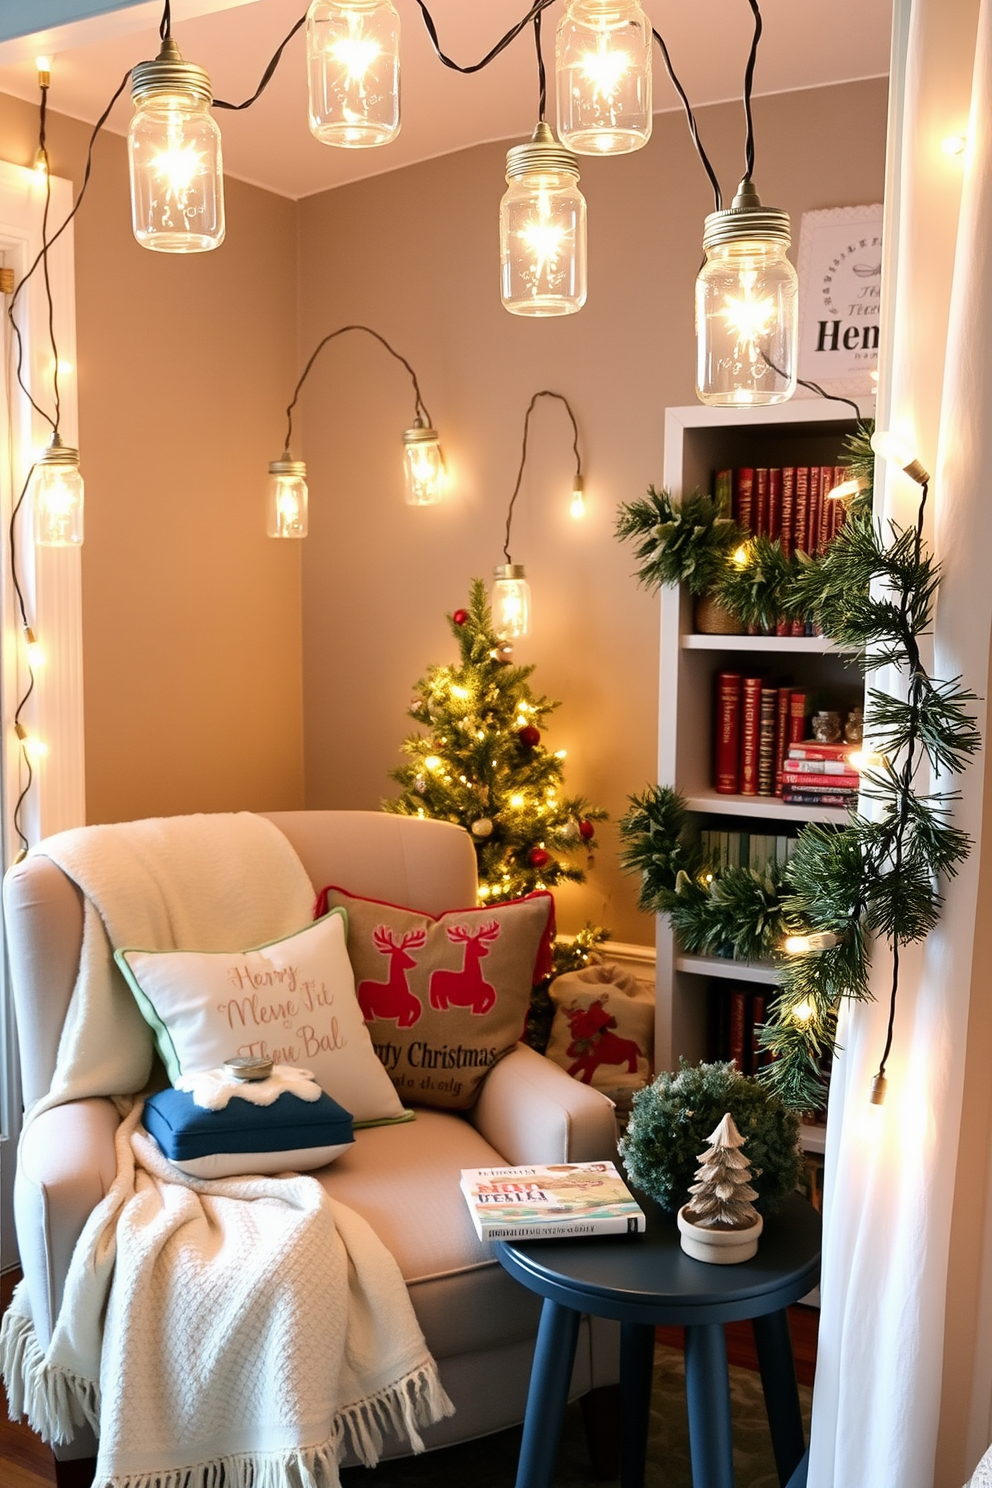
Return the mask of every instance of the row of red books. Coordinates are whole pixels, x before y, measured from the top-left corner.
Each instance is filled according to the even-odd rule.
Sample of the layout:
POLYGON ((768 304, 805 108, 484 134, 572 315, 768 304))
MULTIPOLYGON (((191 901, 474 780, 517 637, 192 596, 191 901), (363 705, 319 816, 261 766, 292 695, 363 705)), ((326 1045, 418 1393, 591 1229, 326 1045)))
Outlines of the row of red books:
POLYGON ((857 782, 850 780, 846 771, 839 773, 836 781, 823 770, 806 765, 824 765, 827 761, 844 762, 844 749, 850 754, 852 746, 818 745, 806 739, 810 698, 806 691, 773 684, 767 678, 723 670, 716 675, 714 781, 717 793, 781 797, 792 804, 830 804, 845 808, 857 794, 857 782), (807 753, 795 754, 792 749, 802 747, 807 753), (818 749, 826 750, 824 754, 809 753, 818 749))
POLYGON ((716 471, 714 478, 714 497, 726 515, 732 516, 745 531, 779 540, 784 554, 800 551, 810 554, 821 553, 845 521, 846 511, 843 501, 830 498, 829 493, 849 478, 844 466, 787 466, 783 467, 745 467, 716 471))
POLYGON ((779 792, 785 803, 836 807, 845 809, 857 803, 861 773, 851 759, 856 747, 849 744, 829 743, 805 740, 787 748, 779 778, 779 792))

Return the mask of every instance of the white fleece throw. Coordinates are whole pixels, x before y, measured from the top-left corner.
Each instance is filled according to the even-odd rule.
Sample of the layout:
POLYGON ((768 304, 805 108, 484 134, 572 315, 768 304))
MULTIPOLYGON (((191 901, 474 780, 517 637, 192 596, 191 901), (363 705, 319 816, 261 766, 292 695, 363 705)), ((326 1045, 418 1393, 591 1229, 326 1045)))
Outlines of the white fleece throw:
POLYGON ((197 1180, 174 1169, 140 1126, 141 1100, 126 1099, 143 1059, 116 1018, 123 1006, 108 943, 213 950, 265 943, 308 922, 313 890, 288 842, 268 821, 246 815, 170 819, 64 833, 41 848, 79 884, 85 895, 84 949, 52 1094, 30 1113, 89 1094, 115 1095, 127 1113, 117 1132, 117 1176, 77 1242, 50 1344, 43 1352, 34 1333, 25 1286, 19 1286, 0 1333, 0 1361, 13 1417, 23 1414, 48 1441, 66 1441, 85 1419, 100 1435, 95 1488, 313 1488, 339 1484, 337 1462, 348 1444, 369 1466, 377 1460, 384 1427, 406 1435, 415 1451, 423 1448, 417 1429, 451 1412, 394 1260, 361 1216, 329 1199, 316 1179, 301 1176, 197 1180), (93 1059, 107 1083, 94 1090, 93 1059))

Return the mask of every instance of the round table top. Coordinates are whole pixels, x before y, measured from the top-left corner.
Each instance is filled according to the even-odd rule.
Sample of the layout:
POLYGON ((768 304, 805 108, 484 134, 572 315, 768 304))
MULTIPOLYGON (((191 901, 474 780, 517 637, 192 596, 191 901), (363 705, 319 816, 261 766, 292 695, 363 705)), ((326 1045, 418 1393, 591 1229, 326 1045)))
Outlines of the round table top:
POLYGON ((689 1325, 726 1322, 755 1317, 783 1309, 807 1293, 819 1279, 821 1218, 800 1194, 789 1194, 776 1214, 766 1217, 756 1254, 750 1261, 726 1266, 694 1260, 682 1251, 676 1220, 643 1194, 636 1195, 648 1219, 645 1233, 581 1238, 496 1242, 496 1255, 505 1269, 530 1290, 575 1310, 622 1321, 689 1325))

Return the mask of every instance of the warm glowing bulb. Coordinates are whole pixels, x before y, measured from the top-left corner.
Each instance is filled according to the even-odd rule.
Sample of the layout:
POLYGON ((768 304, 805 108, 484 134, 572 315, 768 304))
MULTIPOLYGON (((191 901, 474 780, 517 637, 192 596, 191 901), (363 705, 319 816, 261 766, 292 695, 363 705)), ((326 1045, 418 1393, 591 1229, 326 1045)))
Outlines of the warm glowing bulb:
POLYGON ((555 752, 555 757, 563 761, 567 756, 567 752, 564 748, 555 752))
POLYGON ((33 764, 45 758, 49 753, 49 747, 47 743, 40 739, 33 736, 28 736, 22 741, 23 749, 33 764))
POLYGON ((812 1018, 814 1013, 814 1008, 809 999, 805 999, 790 1011, 793 1019, 797 1024, 804 1025, 808 1024, 812 1018))
POLYGON ((491 594, 492 617, 494 633, 503 641, 512 641, 529 635, 531 604, 530 590, 523 565, 508 563, 494 568, 494 581, 491 594))
POLYGON ((746 567, 750 560, 749 550, 747 546, 742 544, 732 553, 731 560, 735 566, 742 569, 746 567))
POLYGON ((293 461, 285 450, 279 461, 270 462, 266 506, 266 531, 268 536, 278 538, 305 538, 308 528, 308 492, 305 461, 293 461))
POLYGON ((467 699, 470 695, 469 689, 461 686, 452 684, 451 691, 453 696, 461 700, 467 699))
POLYGON ((44 147, 39 146, 36 151, 33 162, 33 170, 38 177, 43 179, 48 176, 49 166, 47 152, 44 147))
POLYGON ((43 73, 50 74, 52 66, 52 57, 47 55, 38 55, 35 60, 36 69, 39 74, 43 73))
POLYGON ((135 109, 128 132, 133 234, 143 247, 162 252, 189 253, 208 251, 221 245, 225 229, 220 131, 210 111, 212 96, 210 80, 204 69, 185 62, 170 35, 155 60, 137 64, 132 71, 132 93, 135 109))
POLYGON ((885 764, 885 756, 879 752, 870 750, 858 749, 850 752, 847 756, 847 760, 856 770, 861 771, 880 768, 885 764))
POLYGON ((584 486, 581 476, 576 476, 573 485, 572 497, 570 507, 570 514, 573 519, 579 520, 583 518, 586 512, 584 496, 584 486))
POLYGON ((477 891, 479 899, 485 899, 491 894, 492 890, 489 884, 480 883, 477 891))
POLYGON ((25 647, 29 665, 33 670, 37 670, 44 666, 47 660, 46 653, 43 646, 37 639, 31 627, 27 625, 24 629, 25 647))
POLYGON ((641 148, 650 136, 652 119, 651 24, 638 0, 567 0, 556 34, 556 55, 558 126, 563 143, 580 154, 622 154, 641 148))
POLYGON ((516 809, 522 808, 525 804, 525 796, 521 793, 515 793, 510 796, 509 801, 510 806, 516 809))
POLYGON ((783 948, 787 954, 798 955, 828 949, 839 944, 841 937, 833 932, 814 932, 804 935, 795 935, 787 937, 784 943, 783 948))
POLYGON ((307 41, 310 129, 321 142, 343 148, 366 148, 387 144, 397 137, 400 126, 399 77, 399 17, 390 0, 313 0, 307 15, 307 41))
POLYGON ((945 154, 954 157, 961 156, 965 152, 967 145, 967 136, 963 134, 946 136, 942 142, 942 149, 945 154))
POLYGON ((79 470, 78 450, 62 445, 58 435, 53 435, 52 442, 35 463, 31 479, 35 544, 48 547, 73 547, 83 544, 84 486, 79 470))
POLYGON ((919 461, 911 444, 903 437, 889 430, 877 430, 872 434, 870 442, 872 450, 881 458, 899 467, 917 483, 924 486, 929 480, 929 474, 919 461))
POLYGON ((446 482, 445 465, 436 430, 427 426, 419 416, 411 427, 403 432, 404 460, 407 504, 419 506, 435 504, 442 500, 446 482))
POLYGON ((439 757, 432 755, 425 758, 424 763, 425 768, 432 772, 438 771, 441 767, 443 762, 439 757))
POLYGON ((586 298, 586 205, 578 186, 579 174, 574 155, 556 142, 548 125, 540 123, 531 141, 508 151, 506 175, 508 187, 500 206, 501 290, 503 304, 511 313, 538 317, 570 314, 580 309, 586 298))
POLYGON ((840 483, 830 489, 826 494, 826 500, 844 500, 855 497, 866 487, 866 482, 859 478, 851 478, 840 483))

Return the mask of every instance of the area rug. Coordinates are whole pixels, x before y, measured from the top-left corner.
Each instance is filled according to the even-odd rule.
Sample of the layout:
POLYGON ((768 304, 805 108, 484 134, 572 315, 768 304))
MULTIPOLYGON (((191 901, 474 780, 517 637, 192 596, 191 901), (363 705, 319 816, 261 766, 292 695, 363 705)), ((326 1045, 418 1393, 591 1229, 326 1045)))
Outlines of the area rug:
MULTIPOLYGON (((374 1469, 354 1468, 341 1472, 342 1488, 473 1488, 514 1488, 520 1439, 520 1429, 511 1429, 474 1442, 449 1447, 417 1457, 384 1462, 374 1469)), ((691 1488, 683 1354, 678 1349, 656 1346, 650 1433, 645 1488, 691 1488)), ((758 1375, 752 1370, 730 1367, 736 1488, 779 1488, 758 1375)), ((597 1482, 589 1462, 579 1407, 573 1404, 567 1411, 554 1488, 590 1488, 597 1482)), ((811 1391, 800 1386, 800 1398, 808 1437, 811 1391)))

